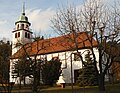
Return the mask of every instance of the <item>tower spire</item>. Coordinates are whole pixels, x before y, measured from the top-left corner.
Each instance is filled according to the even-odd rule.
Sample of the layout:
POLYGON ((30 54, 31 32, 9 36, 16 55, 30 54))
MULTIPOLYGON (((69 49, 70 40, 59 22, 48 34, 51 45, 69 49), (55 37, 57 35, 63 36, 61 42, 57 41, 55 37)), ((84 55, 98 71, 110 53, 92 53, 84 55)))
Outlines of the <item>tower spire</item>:
POLYGON ((22 14, 25 15, 25 2, 23 2, 22 10, 22 14))

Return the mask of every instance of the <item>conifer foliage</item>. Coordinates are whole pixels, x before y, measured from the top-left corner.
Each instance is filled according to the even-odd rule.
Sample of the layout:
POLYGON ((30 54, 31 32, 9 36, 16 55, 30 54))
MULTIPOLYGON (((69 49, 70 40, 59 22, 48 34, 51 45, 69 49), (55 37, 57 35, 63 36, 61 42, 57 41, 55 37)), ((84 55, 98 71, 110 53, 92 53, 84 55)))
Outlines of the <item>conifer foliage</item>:
POLYGON ((86 66, 82 66, 84 67, 81 69, 80 68, 78 80, 77 81, 78 85, 83 87, 84 86, 90 86, 97 85, 97 78, 95 70, 92 59, 92 57, 90 57, 90 52, 88 52, 85 56, 85 60, 86 66))
POLYGON ((58 80, 61 73, 61 63, 59 59, 55 59, 53 58, 49 61, 45 62, 45 64, 43 64, 42 69, 42 79, 44 84, 48 85, 53 86, 54 82, 55 84, 57 80, 58 80))

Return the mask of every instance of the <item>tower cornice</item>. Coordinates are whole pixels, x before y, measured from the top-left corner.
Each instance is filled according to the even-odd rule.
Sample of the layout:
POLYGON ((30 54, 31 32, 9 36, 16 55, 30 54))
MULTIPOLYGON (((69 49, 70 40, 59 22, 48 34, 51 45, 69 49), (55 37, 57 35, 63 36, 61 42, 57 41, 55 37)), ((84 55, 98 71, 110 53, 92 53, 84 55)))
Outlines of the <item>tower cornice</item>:
POLYGON ((33 34, 33 32, 29 30, 23 29, 20 29, 12 31, 12 33, 20 31, 24 31, 23 30, 32 34, 33 34))
POLYGON ((15 22, 15 26, 17 23, 28 23, 30 27, 31 25, 31 23, 27 21, 19 21, 15 22))

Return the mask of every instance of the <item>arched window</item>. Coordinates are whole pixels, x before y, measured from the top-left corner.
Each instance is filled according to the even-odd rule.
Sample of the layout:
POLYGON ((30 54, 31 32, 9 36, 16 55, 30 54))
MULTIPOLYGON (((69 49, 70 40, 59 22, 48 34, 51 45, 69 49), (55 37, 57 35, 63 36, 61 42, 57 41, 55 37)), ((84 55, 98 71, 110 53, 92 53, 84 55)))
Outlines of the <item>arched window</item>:
POLYGON ((20 32, 18 32, 18 37, 20 37, 20 32))
POLYGON ((30 38, 30 33, 28 33, 28 38, 30 38))
POLYGON ((15 38, 17 38, 17 33, 15 33, 15 38))
POLYGON ((21 24, 21 29, 24 29, 24 24, 21 24))
POLYGON ((30 38, 30 33, 26 32, 25 33, 25 38, 29 38, 28 39, 30 38))
POLYGON ((26 28, 28 28, 28 25, 26 25, 26 28))
POLYGON ((81 54, 75 53, 74 54, 74 61, 81 61, 81 58, 78 56, 81 54))
POLYGON ((25 38, 27 38, 27 32, 25 32, 25 38))
POLYGON ((17 26, 17 31, 19 28, 19 23, 17 26))

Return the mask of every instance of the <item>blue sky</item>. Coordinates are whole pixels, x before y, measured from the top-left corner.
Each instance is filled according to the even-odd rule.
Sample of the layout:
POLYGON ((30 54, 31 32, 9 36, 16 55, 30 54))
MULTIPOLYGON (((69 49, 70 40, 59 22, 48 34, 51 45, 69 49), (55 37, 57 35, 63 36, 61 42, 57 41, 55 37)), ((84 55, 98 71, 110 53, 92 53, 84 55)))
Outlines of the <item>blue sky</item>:
MULTIPOLYGON (((7 38, 7 39, 12 40, 12 32, 14 27, 15 29, 15 23, 18 19, 21 14, 22 10, 22 5, 23 1, 25 2, 26 10, 26 17, 27 15, 29 19, 29 23, 30 21, 32 25, 31 28, 35 34, 37 33, 41 33, 39 34, 44 35, 49 38, 50 37, 52 37, 56 35, 54 31, 51 29, 50 24, 50 20, 51 18, 55 13, 58 7, 58 5, 61 6, 65 6, 69 4, 73 4, 77 6, 81 6, 86 0, 0 0, 0 39, 7 38)), ((113 0, 103 0, 109 2, 115 1, 113 0)))

